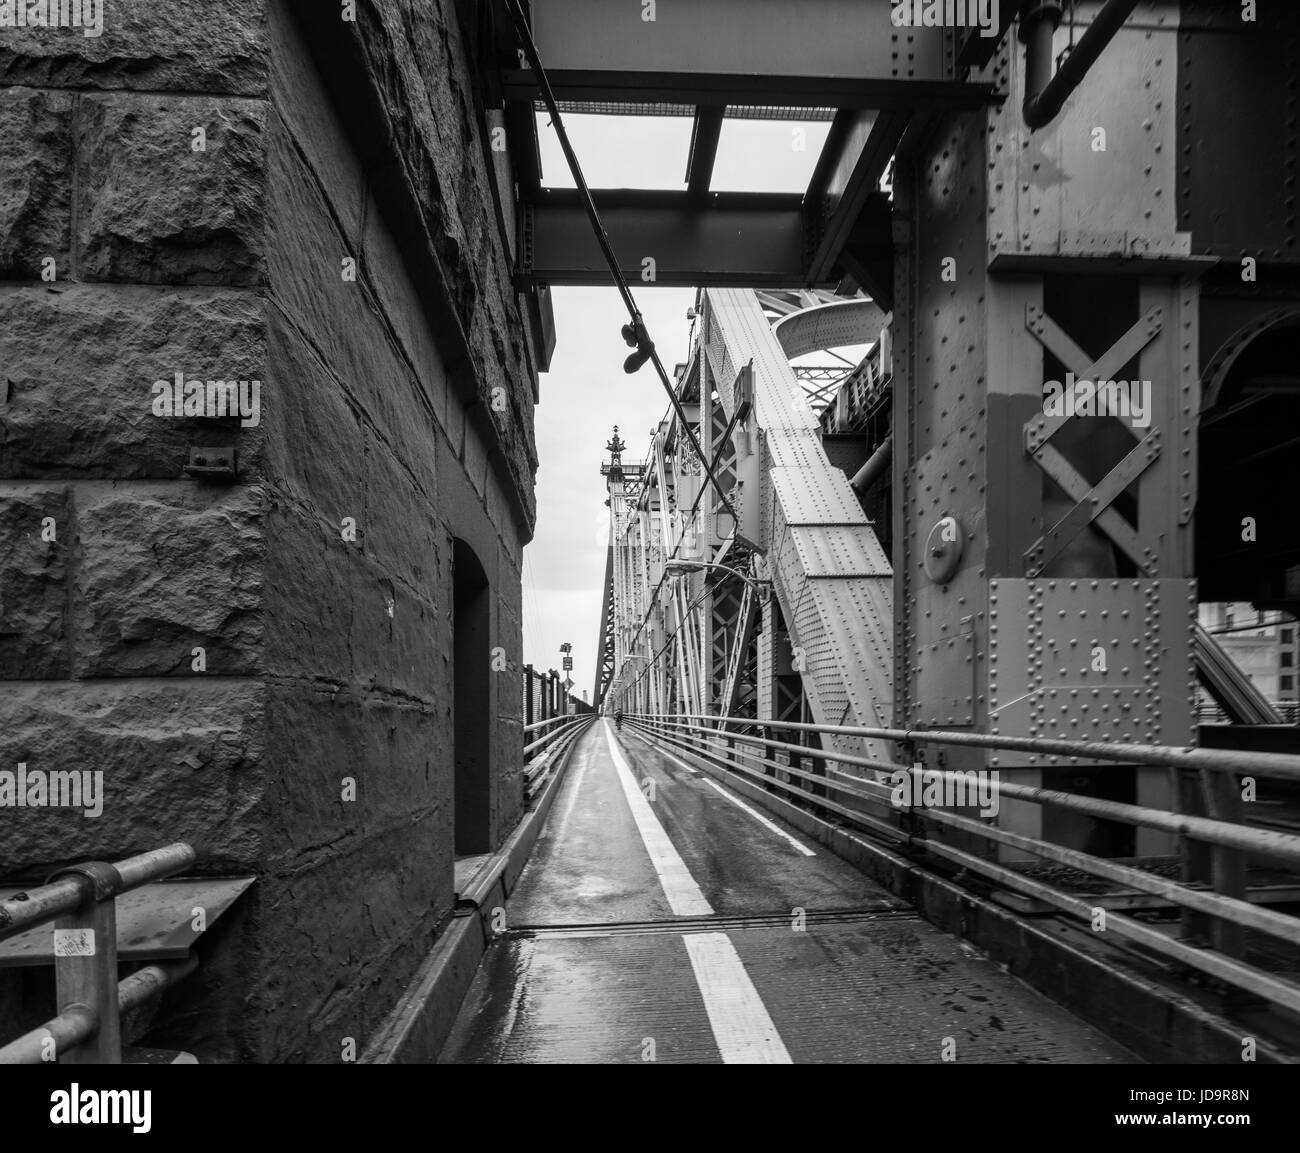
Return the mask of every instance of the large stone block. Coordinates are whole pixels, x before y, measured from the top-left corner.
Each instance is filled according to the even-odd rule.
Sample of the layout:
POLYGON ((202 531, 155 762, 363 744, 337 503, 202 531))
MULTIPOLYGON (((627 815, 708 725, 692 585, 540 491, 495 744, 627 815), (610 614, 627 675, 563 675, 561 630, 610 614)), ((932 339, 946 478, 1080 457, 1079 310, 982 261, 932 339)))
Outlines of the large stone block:
POLYGON ((218 92, 257 95, 267 91, 268 50, 264 14, 266 0, 225 0, 217 5, 204 0, 104 0, 101 32, 88 36, 80 28, 5 28, 0 43, 0 83, 58 87, 218 92))
POLYGON ((358 558, 350 583, 352 594, 352 634, 353 676, 358 682, 420 701, 447 701, 446 688, 453 678, 450 657, 452 642, 449 618, 449 598, 440 597, 438 604, 389 576, 369 558, 358 558))
POLYGON ((277 489, 291 493, 293 500, 337 526, 345 515, 361 520, 365 506, 365 431, 343 388, 302 334, 275 309, 268 316, 270 358, 274 369, 275 393, 265 415, 267 477, 277 489))
POLYGON ((0 203, 0 277, 32 281, 42 275, 44 259, 54 258, 54 276, 68 276, 71 239, 72 95, 17 88, 0 91, 0 203))
POLYGON ((180 478, 191 446, 237 445, 242 476, 256 473, 262 427, 241 427, 239 420, 154 416, 152 386, 156 380, 172 380, 178 371, 188 378, 260 380, 266 410, 275 404, 266 381, 266 346, 261 302, 254 292, 203 288, 191 290, 70 285, 54 292, 41 288, 0 287, 0 364, 3 368, 0 397, 0 477, 180 478))
POLYGON ((78 125, 78 223, 79 273, 85 279, 140 283, 254 285, 261 282, 266 174, 265 129, 267 106, 261 101, 224 97, 159 96, 116 93, 84 98, 78 125), (192 149, 195 128, 206 132, 205 150, 192 149))
POLYGON ((532 433, 532 383, 521 336, 523 324, 514 295, 510 264, 498 229, 491 184, 475 117, 471 75, 454 4, 421 6, 419 17, 397 5, 375 9, 357 23, 359 46, 371 71, 384 79, 377 89, 383 117, 402 157, 392 166, 393 178, 405 180, 411 202, 418 206, 418 224, 407 229, 426 233, 442 271, 450 305, 467 339, 478 403, 490 410, 494 389, 503 387, 520 418, 501 423, 499 441, 506 472, 530 524, 534 514, 532 475, 537 462, 532 433))
POLYGON ((367 199, 363 248, 364 260, 361 271, 365 274, 367 288, 373 291, 387 324, 400 343, 404 357, 412 367, 421 391, 431 404, 440 424, 445 425, 448 419, 448 405, 454 404, 444 364, 427 321, 425 296, 411 279, 402 253, 388 228, 378 204, 372 196, 367 199))
POLYGON ((0 678, 41 680, 68 677, 69 666, 65 627, 67 555, 72 532, 67 489, 0 485, 0 678))
POLYGON ((437 921, 451 909, 451 856, 437 868, 431 864, 430 847, 444 842, 430 819, 405 821, 343 852, 332 851, 306 868, 300 864, 264 876, 259 883, 257 932, 260 951, 246 1014, 248 1057, 263 1062, 339 1062, 342 1058, 344 1037, 354 1037, 359 1048, 389 1010, 427 953, 437 921))
MULTIPOLYGON (((367 255, 353 247, 340 230, 333 206, 326 198, 334 176, 311 171, 280 128, 275 129, 271 159, 272 202, 267 257, 268 276, 275 303, 335 380, 352 407, 388 441, 430 492, 434 491, 432 448, 436 425, 434 400, 417 383, 412 366, 372 290, 370 277, 395 275, 383 264, 372 268, 367 255), (342 263, 345 257, 357 261, 357 279, 344 281, 342 263)), ((277 363, 275 375, 284 389, 300 391, 316 387, 317 372, 305 383, 279 371, 277 363)), ((292 349, 285 349, 291 360, 301 359, 292 349)), ((308 396, 297 403, 311 403, 308 396)))
POLYGON ((345 683, 352 679, 353 584, 356 546, 342 541, 337 523, 329 523, 300 506, 273 496, 266 520, 265 594, 263 604, 265 665, 268 672, 277 677, 345 683))
POLYGON ((267 868, 276 871, 308 866, 410 822, 432 823, 430 843, 417 851, 418 862, 430 868, 450 851, 450 842, 435 834, 435 829, 450 834, 451 794, 451 722, 447 711, 358 686, 276 685, 267 692, 267 754, 276 771, 267 786, 267 868))
POLYGON ((83 677, 193 675, 193 648, 202 647, 206 654, 206 675, 226 676, 255 673, 262 669, 263 515, 260 489, 145 485, 126 488, 84 488, 78 491, 78 532, 81 560, 76 573, 76 630, 75 675, 83 677))
POLYGON ((350 145, 324 82, 296 23, 283 3, 270 3, 268 15, 276 116, 271 129, 273 148, 288 148, 301 152, 308 166, 327 187, 331 212, 338 221, 343 236, 352 246, 360 243, 365 206, 367 177, 356 153, 350 145))
POLYGON ((21 761, 31 771, 76 770, 102 773, 102 812, 97 818, 67 807, 0 807, 0 875, 39 872, 56 863, 71 860, 116 859, 180 840, 193 844, 206 871, 253 869, 259 855, 262 787, 262 686, 255 682, 214 678, 173 683, 152 681, 11 685, 0 696, 0 770, 14 772, 21 761))
MULTIPOLYGON (((446 538, 434 492, 421 491, 411 474, 383 442, 372 442, 366 461, 366 519, 365 550, 386 572, 432 599, 438 599, 441 593, 443 552, 446 538)), ((444 462, 444 467, 457 468, 456 462, 444 462)), ((426 453, 432 458, 434 448, 430 445, 426 453)))

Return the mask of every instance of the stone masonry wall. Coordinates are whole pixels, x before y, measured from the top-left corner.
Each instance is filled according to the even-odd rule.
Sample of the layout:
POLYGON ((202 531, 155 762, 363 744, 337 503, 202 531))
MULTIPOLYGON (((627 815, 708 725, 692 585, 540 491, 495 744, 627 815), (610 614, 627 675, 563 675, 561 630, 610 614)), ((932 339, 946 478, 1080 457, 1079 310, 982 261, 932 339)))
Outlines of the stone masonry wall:
MULTIPOLYGON (((119 857, 181 839, 200 850, 200 873, 256 875, 258 883, 200 941, 201 970, 170 996, 151 1039, 224 1060, 339 1060, 348 1037, 360 1048, 414 971, 452 905, 452 540, 469 543, 492 585, 494 838, 499 843, 520 816, 520 565, 532 518, 532 369, 482 151, 468 59, 452 3, 358 4, 355 24, 338 20, 337 6, 230 0, 221 5, 107 0, 102 37, 55 29, 0 29, 0 679, 0 768, 103 770, 104 810, 98 818, 61 808, 0 808, 0 877, 39 881, 59 861, 119 857), (261 381, 259 420, 155 415, 151 385, 183 376, 261 381), (344 91, 366 94, 389 126, 382 166, 339 104, 344 91), (185 475, 191 448, 235 445, 238 471, 233 484, 185 475), (364 64, 341 78, 321 56, 321 36, 364 64), (429 314, 428 265, 447 288, 441 314, 429 314)), ((19 1023, 15 971, 0 970, 0 1021, 19 1023)))

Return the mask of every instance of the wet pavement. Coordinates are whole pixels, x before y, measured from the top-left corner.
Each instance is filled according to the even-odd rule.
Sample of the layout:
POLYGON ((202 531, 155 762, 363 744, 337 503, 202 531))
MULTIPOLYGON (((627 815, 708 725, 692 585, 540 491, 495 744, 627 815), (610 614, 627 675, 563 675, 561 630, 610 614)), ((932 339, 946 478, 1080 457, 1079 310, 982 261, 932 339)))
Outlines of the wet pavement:
POLYGON ((507 908, 508 931, 489 947, 440 1060, 447 1063, 628 1063, 811 1063, 824 1062, 1125 1063, 1132 1055, 1008 975, 966 943, 939 931, 841 859, 668 753, 601 720, 580 740, 544 829, 507 908))

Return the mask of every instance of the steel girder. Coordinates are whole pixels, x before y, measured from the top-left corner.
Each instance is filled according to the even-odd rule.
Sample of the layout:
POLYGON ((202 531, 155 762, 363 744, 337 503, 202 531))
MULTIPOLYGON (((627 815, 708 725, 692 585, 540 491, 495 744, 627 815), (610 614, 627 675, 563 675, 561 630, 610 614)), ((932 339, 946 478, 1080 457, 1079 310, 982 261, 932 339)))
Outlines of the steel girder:
MULTIPOLYGON (((537 0, 532 6, 532 32, 554 93, 559 100, 710 104, 775 104, 872 108, 910 104, 922 96, 952 88, 955 76, 950 30, 893 27, 891 0, 803 0, 795 6, 784 0, 695 0, 690 4, 611 3, 607 0, 537 0)), ((500 80, 507 99, 534 96, 537 80, 526 67, 505 69, 500 80)))
MULTIPOLYGON (((883 301, 889 301, 892 253, 888 202, 879 191, 880 178, 913 118, 943 109, 980 107, 996 96, 993 84, 970 80, 954 61, 958 32, 940 27, 895 28, 890 0, 698 0, 690 5, 641 6, 597 0, 536 0, 530 27, 552 90, 566 111, 642 111, 645 115, 693 113, 694 121, 683 192, 652 192, 624 206, 604 193, 596 197, 624 272, 639 277, 643 257, 652 256, 661 267, 655 283, 671 285, 833 285, 849 275, 883 301), (754 213, 709 189, 725 118, 759 109, 816 120, 832 115, 832 125, 808 188, 790 213, 777 206, 754 206, 754 213)), ((522 285, 605 283, 608 273, 574 205, 542 188, 534 108, 541 91, 538 77, 520 62, 521 50, 502 0, 482 9, 482 39, 491 50, 485 73, 485 101, 494 114, 501 107, 524 232, 518 270, 522 285)))
MULTIPOLYGON (((753 404, 763 443, 759 493, 763 546, 773 573, 774 589, 788 625, 811 711, 820 724, 887 725, 892 715, 892 570, 842 472, 831 465, 821 447, 816 420, 805 402, 797 379, 753 293, 714 288, 705 293, 705 349, 722 406, 730 413, 734 403, 731 386, 741 365, 753 360, 753 404)), ((840 740, 844 750, 890 759, 888 747, 876 741, 840 740)))

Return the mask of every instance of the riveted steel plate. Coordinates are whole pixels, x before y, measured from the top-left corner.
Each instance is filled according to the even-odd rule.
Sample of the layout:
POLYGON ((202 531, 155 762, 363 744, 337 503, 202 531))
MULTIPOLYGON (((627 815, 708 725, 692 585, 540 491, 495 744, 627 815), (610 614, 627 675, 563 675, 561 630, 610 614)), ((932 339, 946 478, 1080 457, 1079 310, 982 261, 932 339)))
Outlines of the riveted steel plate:
POLYGON ((872 530, 865 526, 850 526, 792 527, 788 529, 797 550, 805 574, 808 578, 892 576, 892 568, 872 530))
POLYGON ((866 518, 841 472, 805 470, 773 467, 771 476, 786 525, 866 525, 866 518))
POLYGON ((975 724, 974 706, 976 691, 976 654, 974 633, 963 632, 930 644, 919 646, 915 654, 916 694, 909 719, 910 723, 938 727, 945 726, 966 727, 975 724))
MULTIPOLYGON (((1007 736, 1148 743, 1181 746, 1191 743, 1195 676, 1192 653, 1195 612, 1194 585, 1181 580, 1054 579, 1002 579, 989 582, 988 689, 991 734, 1007 736)), ((1002 763, 1049 765, 1092 762, 1032 754, 1002 754, 1002 763)), ((990 755, 990 764, 997 765, 1000 756, 990 755)))

